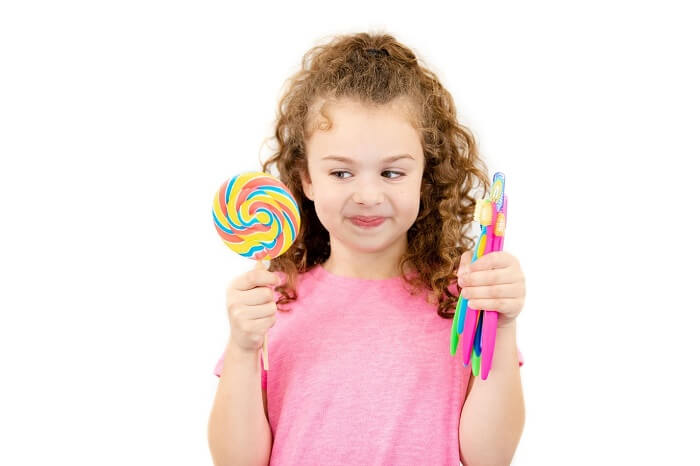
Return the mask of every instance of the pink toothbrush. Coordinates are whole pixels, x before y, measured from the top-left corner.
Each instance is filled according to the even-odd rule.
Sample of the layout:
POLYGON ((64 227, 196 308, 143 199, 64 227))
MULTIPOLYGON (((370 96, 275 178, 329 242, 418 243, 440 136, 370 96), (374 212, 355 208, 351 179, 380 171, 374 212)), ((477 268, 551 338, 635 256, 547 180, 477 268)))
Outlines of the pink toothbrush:
MULTIPOLYGON (((467 303, 466 318, 464 328, 465 334, 464 338, 466 338, 463 345, 463 361, 465 366, 469 367, 471 363, 472 351, 474 344, 474 339, 480 314, 479 310, 470 308, 467 303)), ((492 247, 492 235, 488 234, 490 225, 481 225, 482 230, 476 247, 473 255, 472 262, 490 251, 492 247)), ((482 218, 488 224, 488 215, 484 215, 491 209, 487 200, 478 200, 476 211, 477 219, 480 223, 482 218)))
MULTIPOLYGON (((496 336, 498 325, 498 312, 491 310, 486 310, 483 315, 482 330, 482 358, 480 371, 482 380, 486 380, 491 369, 495 345, 496 336)), ((502 212, 496 212, 497 207, 494 203, 495 223, 492 233, 493 237, 493 246, 492 251, 501 251, 503 247, 507 206, 507 196, 504 196, 502 212)))

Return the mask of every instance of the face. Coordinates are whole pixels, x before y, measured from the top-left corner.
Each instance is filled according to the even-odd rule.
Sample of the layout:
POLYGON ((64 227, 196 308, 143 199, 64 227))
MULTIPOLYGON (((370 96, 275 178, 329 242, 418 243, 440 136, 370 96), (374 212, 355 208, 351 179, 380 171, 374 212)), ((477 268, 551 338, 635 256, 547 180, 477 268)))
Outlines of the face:
POLYGON ((419 133, 410 123, 401 106, 396 104, 369 108, 356 101, 343 100, 329 105, 327 112, 332 122, 330 130, 316 129, 306 141, 307 154, 310 179, 302 180, 305 195, 314 202, 317 215, 331 236, 331 247, 344 247, 356 252, 377 252, 402 242, 405 246, 407 230, 414 224, 420 208, 420 190, 424 164, 424 157, 419 133), (381 217, 385 220, 377 226, 356 225, 353 221, 354 216, 381 217))

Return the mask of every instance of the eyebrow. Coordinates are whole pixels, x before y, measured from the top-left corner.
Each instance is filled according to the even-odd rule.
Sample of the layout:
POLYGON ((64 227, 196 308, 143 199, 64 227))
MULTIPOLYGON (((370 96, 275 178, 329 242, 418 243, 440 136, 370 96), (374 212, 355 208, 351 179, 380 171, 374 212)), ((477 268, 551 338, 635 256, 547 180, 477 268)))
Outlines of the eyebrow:
MULTIPOLYGON (((337 155, 329 155, 322 158, 322 160, 334 160, 347 163, 352 165, 355 161, 350 158, 337 155)), ((382 160, 382 162, 387 163, 393 162, 400 159, 407 158, 414 159, 414 157, 409 154, 397 154, 399 155, 389 156, 382 160)))

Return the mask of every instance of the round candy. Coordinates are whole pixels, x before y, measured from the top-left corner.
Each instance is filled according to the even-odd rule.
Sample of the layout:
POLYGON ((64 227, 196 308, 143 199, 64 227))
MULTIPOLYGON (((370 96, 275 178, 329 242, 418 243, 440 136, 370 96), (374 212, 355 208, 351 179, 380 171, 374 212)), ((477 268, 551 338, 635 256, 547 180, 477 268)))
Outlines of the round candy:
POLYGON ((280 180, 269 174, 262 172, 247 172, 236 176, 222 184, 214 199, 213 208, 213 217, 216 229, 226 245, 235 252, 245 257, 257 260, 269 260, 283 254, 292 244, 297 236, 300 223, 300 215, 298 206, 291 192, 280 180))

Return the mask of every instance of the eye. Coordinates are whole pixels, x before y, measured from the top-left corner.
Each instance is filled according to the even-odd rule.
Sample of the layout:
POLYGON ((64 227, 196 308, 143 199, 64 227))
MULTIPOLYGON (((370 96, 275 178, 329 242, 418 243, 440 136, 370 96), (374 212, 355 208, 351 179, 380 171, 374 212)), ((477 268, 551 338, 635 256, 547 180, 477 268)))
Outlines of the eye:
MULTIPOLYGON (((337 171, 331 172, 330 175, 339 179, 345 179, 345 177, 339 176, 337 176, 338 174, 349 173, 351 172, 344 170, 339 170, 337 171)), ((389 179, 396 179, 402 176, 404 176, 404 173, 392 170, 386 170, 381 173, 393 173, 399 176, 394 177, 389 177, 389 179)))
POLYGON ((398 176, 394 178, 389 178, 391 179, 395 179, 400 177, 404 175, 403 173, 396 171, 390 170, 386 170, 382 173, 394 173, 400 176, 398 176))
POLYGON ((339 173, 348 173, 350 172, 343 170, 339 170, 341 171, 335 171, 330 173, 331 175, 332 176, 333 176, 340 179, 345 179, 342 177, 338 177, 334 175, 337 175, 339 173))

